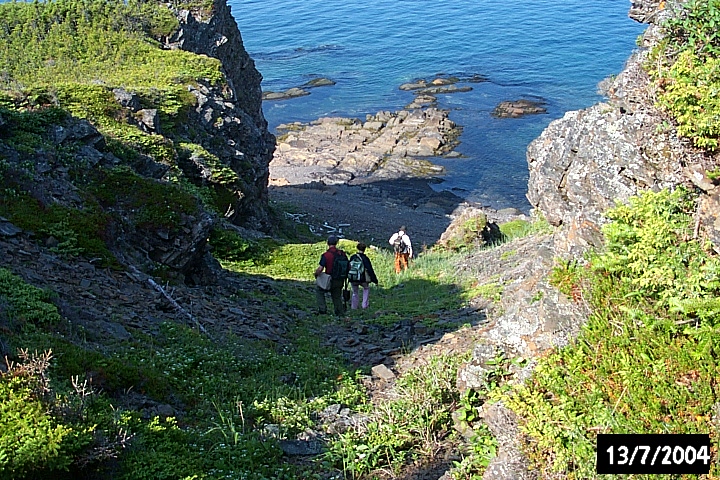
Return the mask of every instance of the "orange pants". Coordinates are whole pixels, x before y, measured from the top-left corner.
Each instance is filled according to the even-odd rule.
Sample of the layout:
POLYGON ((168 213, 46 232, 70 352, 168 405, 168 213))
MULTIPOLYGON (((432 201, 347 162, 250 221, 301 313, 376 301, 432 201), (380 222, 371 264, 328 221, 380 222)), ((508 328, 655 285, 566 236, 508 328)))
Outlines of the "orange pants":
POLYGON ((408 268, 409 260, 409 253, 395 253, 395 260, 394 264, 396 273, 400 273, 402 270, 406 270, 408 268))

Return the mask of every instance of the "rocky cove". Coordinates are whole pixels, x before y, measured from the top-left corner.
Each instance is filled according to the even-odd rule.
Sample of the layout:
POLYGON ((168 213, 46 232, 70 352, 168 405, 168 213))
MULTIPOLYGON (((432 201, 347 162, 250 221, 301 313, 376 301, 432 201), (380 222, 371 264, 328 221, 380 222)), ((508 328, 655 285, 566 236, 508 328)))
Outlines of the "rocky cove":
MULTIPOLYGON (((157 336, 165 321, 199 327, 217 338, 227 334, 273 344, 279 353, 291 348, 291 329, 313 314, 286 301, 275 279, 239 276, 222 268, 210 254, 207 240, 214 228, 225 229, 257 241, 278 234, 277 204, 294 206, 284 220, 297 221, 322 237, 332 232, 381 246, 400 224, 407 224, 418 245, 443 244, 459 226, 480 215, 497 224, 528 217, 515 210, 495 211, 468 204, 452 194, 434 192, 427 183, 443 173, 430 159, 441 154, 449 158, 462 130, 422 92, 408 108, 395 112, 380 112, 363 118, 322 118, 308 124, 284 124, 277 139, 268 132, 262 111, 260 80, 224 1, 217 0, 211 15, 190 7, 176 11, 181 29, 163 40, 167 49, 183 49, 219 59, 229 82, 224 88, 200 83, 187 89, 194 99, 185 126, 178 128, 202 145, 179 156, 178 168, 197 185, 210 186, 222 194, 224 217, 201 207, 183 212, 174 228, 147 228, 135 217, 138 206, 121 202, 110 204, 106 211, 118 214, 111 226, 110 248, 122 268, 101 267, 97 259, 70 259, 57 253, 58 238, 5 217, 0 223, 0 249, 5 267, 29 284, 55 292, 58 309, 85 343, 100 349, 107 339, 121 343, 143 336, 157 336), (232 172, 230 183, 222 179, 215 160, 232 172), (161 272, 166 288, 152 286, 161 272)), ((352 364, 373 369, 366 381, 374 399, 393 395, 394 381, 414 367, 426 365, 432 355, 445 352, 473 352, 456 377, 459 389, 480 389, 499 352, 532 359, 527 367, 514 372, 518 382, 529 378, 535 357, 570 343, 589 314, 584 304, 559 292, 547 279, 557 259, 581 260, 584 250, 600 244, 605 209, 643 190, 685 185, 701 190, 696 233, 719 245, 720 192, 705 172, 717 162, 683 140, 653 105, 649 80, 642 68, 646 49, 634 54, 621 74, 604 85, 608 101, 582 111, 570 112, 554 122, 527 149, 530 178, 527 195, 535 209, 555 227, 552 232, 531 235, 492 249, 472 250, 453 267, 474 277, 478 285, 503 285, 495 303, 478 295, 462 310, 444 312, 434 327, 428 328, 416 317, 403 318, 394 325, 376 325, 370 317, 351 324, 339 323, 317 334, 352 364)), ((486 479, 538 478, 521 449, 517 416, 501 404, 485 404, 479 414, 498 441, 499 451, 482 476, 486 479)), ((78 148, 77 158, 93 169, 120 164, 96 127, 83 120, 71 119, 48 128, 48 145, 78 148)), ((44 205, 83 205, 82 186, 53 155, 40 151, 33 158, 39 167, 32 175, 33 189, 44 205)), ((119 397, 125 406, 149 418, 155 415, 182 417, 186 406, 133 391, 119 397)), ((150 136, 162 134, 148 108, 141 109, 135 92, 117 91, 114 97, 118 107, 150 136)), ((143 153, 131 167, 137 175, 161 184, 175 167, 143 153)), ((323 410, 323 430, 341 431, 358 419, 337 405, 323 410)), ((456 452, 445 452, 433 467, 407 475, 408 479, 447 479, 456 452)), ((322 426, 288 440, 283 449, 291 458, 323 439, 322 426)), ((655 21, 662 12, 658 1, 635 1, 629 14, 639 21, 655 21)), ((20 173, 23 157, 4 143, 0 154, 20 173)), ((0 350, 7 356, 12 323, 2 316, 0 350)), ((643 38, 645 49, 657 41, 658 29, 652 24, 643 38)), ((102 370, 87 373, 102 388, 109 383, 102 370)), ((507 103, 508 114, 538 105, 507 103)), ((293 287, 311 295, 311 286, 296 281, 293 287)), ((12 121, 0 115, 0 129, 10 129, 12 121)), ((412 89, 426 88, 429 82, 417 82, 412 89)))

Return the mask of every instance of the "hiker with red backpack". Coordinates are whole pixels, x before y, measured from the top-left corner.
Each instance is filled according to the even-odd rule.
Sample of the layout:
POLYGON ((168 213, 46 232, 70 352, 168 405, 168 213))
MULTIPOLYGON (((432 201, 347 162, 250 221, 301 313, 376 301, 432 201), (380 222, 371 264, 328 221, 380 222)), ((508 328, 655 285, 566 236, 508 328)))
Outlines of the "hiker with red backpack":
POLYGON ((345 252, 337 248, 338 241, 338 237, 333 235, 327 238, 328 249, 322 254, 317 268, 314 273, 317 280, 323 274, 330 275, 329 283, 320 286, 320 281, 316 281, 316 294, 318 314, 327 314, 326 294, 330 293, 334 307, 334 312, 336 316, 343 316, 345 313, 345 307, 343 303, 342 290, 347 278, 349 266, 349 261, 345 252))
POLYGON ((389 242, 393 247, 395 255, 395 270, 398 274, 407 269, 409 264, 409 259, 411 259, 413 254, 412 245, 405 226, 401 226, 398 232, 395 233, 390 237, 389 242))

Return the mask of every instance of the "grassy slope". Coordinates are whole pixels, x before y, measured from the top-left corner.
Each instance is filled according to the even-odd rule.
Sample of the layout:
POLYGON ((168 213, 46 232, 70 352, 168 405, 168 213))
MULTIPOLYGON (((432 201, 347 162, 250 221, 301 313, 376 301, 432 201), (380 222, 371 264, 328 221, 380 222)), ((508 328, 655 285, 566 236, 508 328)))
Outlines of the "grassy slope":
MULTIPOLYGON (((0 424, 0 470, 18 479, 29 469, 67 467, 71 460, 89 457, 89 446, 120 446, 119 431, 131 431, 135 447, 125 451, 112 476, 126 479, 191 477, 308 478, 332 467, 343 469, 350 478, 380 468, 393 468, 427 449, 420 434, 447 431, 449 410, 458 407, 469 420, 485 395, 461 398, 450 383, 458 359, 445 359, 426 371, 408 375, 401 387, 408 395, 385 407, 374 427, 363 434, 351 432, 332 445, 325 465, 300 467, 285 463, 274 440, 263 433, 264 424, 280 424, 280 435, 291 435, 314 423, 313 413, 336 401, 359 411, 371 411, 361 385, 336 353, 320 345, 316 333, 328 320, 310 318, 293 327, 293 349, 278 353, 272 344, 225 337, 213 341, 185 327, 167 324, 159 341, 141 337, 131 344, 109 346, 102 352, 89 352, 50 332, 62 331, 63 322, 44 293, 31 288, 1 269, 3 321, 13 348, 52 344, 61 355, 48 370, 58 396, 49 415, 31 367, 17 367, 1 381, 2 408, 25 409, 21 416, 3 415, 0 424), (165 399, 170 392, 189 407, 183 423, 144 418, 139 412, 119 409, 105 394, 85 396, 82 388, 71 388, 68 372, 101 367, 110 377, 143 384, 150 398, 165 399), (402 427, 391 421, 409 410, 415 412, 402 427), (290 386, 283 379, 291 371, 300 379, 290 386)), ((608 252, 589 257, 592 267, 562 266, 555 275, 559 287, 591 304, 594 314, 576 345, 543 358, 530 385, 514 392, 494 392, 525 417, 530 452, 541 472, 575 478, 593 477, 594 437, 598 432, 710 432, 717 446, 718 314, 718 261, 697 242, 687 241, 688 199, 666 195, 638 203, 633 211, 615 214, 616 231, 608 231, 608 252)), ((201 69, 185 77, 185 57, 148 62, 154 70, 122 73, 106 66, 140 52, 151 57, 157 53, 135 36, 140 29, 165 27, 130 23, 127 37, 103 36, 88 56, 74 38, 86 30, 53 31, 54 45, 68 45, 68 51, 51 51, 32 28, 13 49, 3 50, 3 90, 13 92, 11 104, 37 107, 55 94, 70 113, 88 116, 126 148, 162 155, 164 143, 138 136, 103 113, 108 100, 94 81, 99 74, 106 84, 160 89, 159 102, 165 120, 172 122, 184 103, 172 79, 215 78, 217 64, 190 62, 201 69), (52 83, 65 71, 92 73, 86 85, 52 83), (93 94, 98 100, 84 113, 73 105, 93 94), (145 84, 148 78, 168 78, 173 86, 145 84), (114 57, 125 43, 137 46, 124 57, 114 57), (6 63, 19 57, 36 71, 6 63), (86 63, 94 57, 101 62, 89 71, 86 63), (177 68, 169 78, 157 73, 177 68)), ((373 293, 373 305, 384 313, 375 320, 388 323, 404 318, 463 306, 466 283, 453 275, 446 254, 432 253, 423 258, 409 276, 396 278, 384 253, 374 257, 383 287, 373 293), (405 289, 393 289, 401 280, 405 289)), ((311 309, 313 300, 300 295, 287 279, 308 281, 314 259, 324 247, 320 244, 278 245, 268 257, 245 247, 224 257, 228 268, 278 279, 283 301, 299 309, 311 309)), ((462 467, 467 477, 479 474, 493 446, 480 429, 473 457, 462 467)), ((693 70, 679 65, 672 83, 692 85, 693 70)), ((714 128, 698 130, 698 144, 713 147, 714 128)), ((35 149, 33 122, 29 122, 22 145, 35 149)), ((259 295, 270 311, 278 307, 273 298, 259 295)), ((18 208, 12 193, 3 203, 8 209, 18 208)), ((714 60, 713 53, 693 52, 704 56, 703 68, 714 60)), ((700 91, 684 97, 693 107, 700 91)), ((714 16, 709 13, 693 20, 700 23, 714 16)), ((694 117, 678 113, 681 122, 694 117)), ((86 8, 86 3, 74 2, 75 8, 86 8)), ((682 30, 694 31, 690 22, 682 30)))
MULTIPOLYGON (((398 383, 398 396, 376 412, 369 402, 355 371, 348 369, 337 353, 321 345, 319 331, 334 320, 304 315, 296 321, 281 353, 273 343, 223 336, 208 338, 180 325, 165 325, 160 336, 153 339, 138 336, 129 344, 105 345, 103 353, 86 351, 72 342, 55 337, 51 331, 64 331, 64 320, 58 316, 46 295, 2 271, 7 279, 5 299, 10 305, 11 345, 33 349, 39 345, 51 345, 58 356, 49 372, 53 388, 68 399, 53 403, 58 406, 81 401, 68 385, 68 372, 103 367, 108 378, 138 384, 149 397, 161 400, 170 396, 187 407, 182 423, 143 419, 139 412, 113 408, 117 401, 104 394, 94 395, 81 416, 54 416, 49 420, 82 429, 97 423, 96 431, 112 438, 121 428, 135 435, 131 447, 123 454, 119 470, 113 478, 183 478, 194 475, 210 478, 251 476, 248 478, 311 478, 317 472, 339 469, 350 475, 364 475, 379 468, 400 469, 405 463, 432 453, 435 438, 451 432, 451 412, 462 399, 454 384, 456 368, 463 357, 438 359, 428 368, 410 373, 398 383), (286 463, 274 438, 267 436, 267 425, 277 425, 276 438, 290 438, 315 424, 317 412, 336 402, 375 418, 368 432, 349 431, 331 442, 329 452, 316 463, 302 468, 286 463), (292 373, 294 382, 285 380, 292 373)), ((466 302, 461 293, 468 282, 453 275, 449 254, 431 253, 416 261, 410 274, 395 275, 390 254, 381 251, 371 253, 382 287, 373 289, 373 311, 385 312, 368 321, 386 324, 428 313, 431 322, 445 311, 457 310, 466 302)), ((307 311, 313 310, 314 298, 295 286, 296 280, 311 283, 311 273, 324 244, 287 244, 252 246, 234 254, 235 260, 225 263, 229 270, 242 270, 245 275, 273 275, 281 295, 270 297, 257 292, 271 317, 280 304, 307 311), (258 251, 271 251, 271 255, 255 256, 258 251)), ((68 447, 65 463, 74 458, 84 458, 91 441, 86 438, 68 447)), ((17 476, 21 465, 32 469, 44 463, 36 459, 13 459, 5 468, 17 476)), ((341 247, 350 247, 350 242, 342 241, 341 247)))

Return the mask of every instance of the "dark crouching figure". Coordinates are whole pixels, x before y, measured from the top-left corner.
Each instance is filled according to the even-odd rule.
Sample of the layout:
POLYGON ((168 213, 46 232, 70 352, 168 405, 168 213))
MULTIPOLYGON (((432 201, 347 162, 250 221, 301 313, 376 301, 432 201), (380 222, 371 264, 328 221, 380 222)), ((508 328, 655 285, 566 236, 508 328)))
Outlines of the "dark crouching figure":
POLYGON ((320 257, 319 265, 314 273, 316 278, 323 273, 332 276, 328 291, 316 286, 316 294, 318 313, 323 314, 327 313, 326 298, 326 293, 330 293, 334 307, 334 313, 338 316, 343 316, 345 312, 342 296, 342 289, 347 277, 347 271, 349 262, 345 253, 341 250, 337 249, 338 239, 336 236, 331 236, 327 239, 328 249, 320 257))
POLYGON ((378 284, 378 280, 370 260, 365 254, 366 246, 364 243, 358 243, 357 248, 357 253, 353 254, 350 259, 348 278, 352 286, 351 309, 357 309, 359 302, 359 286, 363 287, 362 309, 366 309, 369 305, 369 284, 372 283, 378 284))

